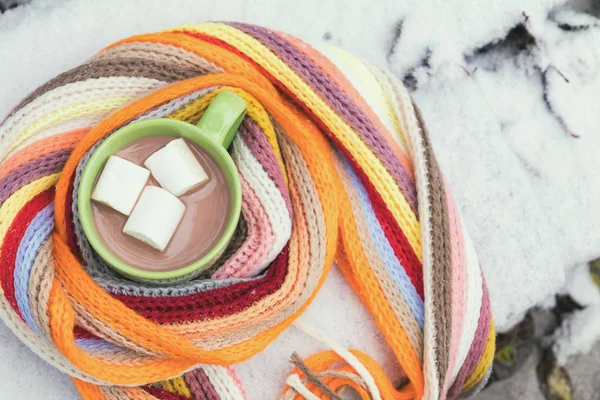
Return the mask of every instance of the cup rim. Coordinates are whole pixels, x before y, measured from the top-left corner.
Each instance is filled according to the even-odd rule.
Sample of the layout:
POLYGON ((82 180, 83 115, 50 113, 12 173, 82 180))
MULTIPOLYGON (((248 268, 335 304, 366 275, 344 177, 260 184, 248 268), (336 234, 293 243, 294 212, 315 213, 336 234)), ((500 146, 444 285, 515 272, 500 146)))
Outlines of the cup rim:
POLYGON ((130 277, 147 280, 170 280, 201 272, 209 267, 214 260, 226 249, 236 229, 241 213, 242 194, 240 178, 234 162, 224 147, 204 133, 198 127, 183 121, 165 118, 155 118, 132 123, 119 129, 108 136, 94 151, 87 163, 81 176, 77 199, 78 213, 84 233, 90 244, 102 259, 118 272, 130 277), (106 247, 96 227, 92 210, 91 194, 97 177, 108 158, 120 149, 138 139, 152 136, 166 136, 181 137, 190 141, 208 151, 210 155, 221 168, 229 171, 226 176, 230 192, 230 215, 220 239, 205 255, 198 260, 186 266, 169 271, 146 271, 129 265, 121 260, 106 247), (165 130, 161 132, 161 128, 171 128, 165 130))

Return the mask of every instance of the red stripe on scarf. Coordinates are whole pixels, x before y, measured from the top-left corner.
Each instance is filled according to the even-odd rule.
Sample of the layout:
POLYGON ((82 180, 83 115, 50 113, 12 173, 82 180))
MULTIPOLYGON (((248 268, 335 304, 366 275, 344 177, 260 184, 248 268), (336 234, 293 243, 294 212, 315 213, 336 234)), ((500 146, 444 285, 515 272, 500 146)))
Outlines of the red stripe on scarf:
POLYGON ((22 318, 16 299, 14 284, 14 275, 15 263, 18 249, 22 239, 29 225, 36 215, 52 202, 54 195, 54 189, 52 188, 35 196, 20 209, 7 232, 1 249, 0 266, 0 282, 4 291, 4 295, 11 306, 17 313, 22 318))

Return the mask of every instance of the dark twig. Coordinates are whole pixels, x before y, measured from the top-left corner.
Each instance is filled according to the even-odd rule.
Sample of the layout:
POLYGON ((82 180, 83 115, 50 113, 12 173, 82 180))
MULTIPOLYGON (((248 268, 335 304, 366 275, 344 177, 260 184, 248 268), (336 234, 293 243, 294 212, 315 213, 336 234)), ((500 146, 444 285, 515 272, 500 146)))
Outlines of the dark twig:
POLYGON ((581 136, 572 131, 565 120, 555 109, 550 99, 549 94, 549 85, 548 73, 553 70, 557 72, 568 84, 569 81, 564 74, 562 74, 555 66, 550 66, 543 72, 540 68, 542 82, 543 92, 543 100, 551 114, 552 114, 564 129, 574 138, 579 139, 581 136))
POLYGON ((471 77, 472 73, 472 72, 469 71, 466 67, 461 64, 458 64, 459 67, 465 72, 468 77, 471 77))
POLYGON ((570 83, 570 81, 557 67, 553 65, 549 65, 548 68, 549 69, 553 69, 564 79, 566 83, 570 83))
POLYGON ((390 63, 391 63, 391 59, 394 54, 396 50, 397 44, 399 41, 402 35, 403 29, 404 19, 400 19, 396 24, 394 28, 394 32, 391 44, 386 56, 386 60, 390 63))

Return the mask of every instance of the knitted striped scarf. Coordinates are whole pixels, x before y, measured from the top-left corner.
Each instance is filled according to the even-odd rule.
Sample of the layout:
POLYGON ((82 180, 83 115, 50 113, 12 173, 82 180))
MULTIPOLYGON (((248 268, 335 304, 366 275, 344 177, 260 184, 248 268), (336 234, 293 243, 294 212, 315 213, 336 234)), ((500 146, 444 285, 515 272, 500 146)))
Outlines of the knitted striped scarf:
POLYGON ((402 369, 403 383, 393 384, 368 354, 338 347, 299 361, 280 397, 287 399, 338 398, 341 389, 351 387, 364 399, 452 399, 478 391, 489 377, 495 342, 489 298, 477 257, 437 162, 421 114, 402 85, 393 76, 338 49, 323 45, 314 47, 283 33, 240 23, 207 23, 127 38, 107 47, 86 63, 52 79, 27 96, 0 125, 0 316, 21 340, 45 360, 71 376, 83 399, 245 399, 244 390, 232 367, 263 350, 304 311, 319 290, 335 260, 352 288, 368 308, 402 369), (243 214, 233 241, 210 273, 193 281, 155 286, 133 282, 119 276, 93 251, 81 229, 76 200, 81 172, 96 147, 113 131, 134 121, 163 117, 195 123, 215 96, 222 90, 232 90, 248 102, 248 114, 230 150, 242 180, 243 214))

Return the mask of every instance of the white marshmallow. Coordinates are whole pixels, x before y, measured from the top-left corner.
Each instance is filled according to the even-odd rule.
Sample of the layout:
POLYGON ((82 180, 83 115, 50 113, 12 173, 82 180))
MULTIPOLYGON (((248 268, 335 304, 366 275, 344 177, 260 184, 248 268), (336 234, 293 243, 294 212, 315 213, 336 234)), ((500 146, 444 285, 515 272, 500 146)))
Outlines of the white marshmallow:
POLYGON ((148 170, 118 156, 111 156, 106 163, 99 179, 92 193, 92 199, 100 203, 104 204, 125 215, 129 216, 144 187, 149 177, 150 173, 148 170))
POLYGON ((162 251, 166 248, 178 226, 185 212, 185 205, 175 196, 162 188, 154 186, 147 186, 143 191, 138 202, 123 228, 124 233, 142 241, 156 249, 162 251))
POLYGON ((160 185, 175 195, 180 196, 199 186, 208 179, 208 176, 183 138, 179 138, 170 142, 164 147, 147 158, 144 164, 151 172, 160 185))

